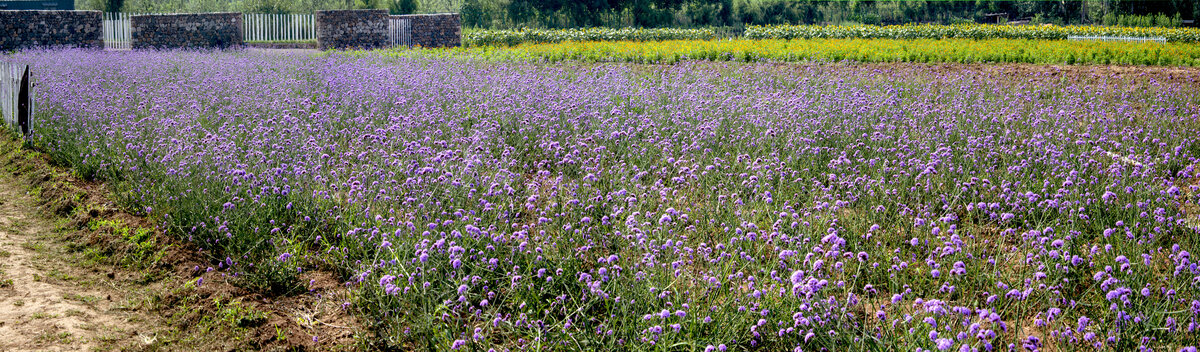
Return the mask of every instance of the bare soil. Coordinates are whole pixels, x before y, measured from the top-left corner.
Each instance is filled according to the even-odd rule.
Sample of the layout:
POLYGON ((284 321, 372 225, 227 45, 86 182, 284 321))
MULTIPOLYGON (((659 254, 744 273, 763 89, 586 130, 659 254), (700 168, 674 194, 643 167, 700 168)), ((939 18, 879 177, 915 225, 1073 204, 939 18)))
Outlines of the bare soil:
POLYGON ((327 271, 307 270, 301 277, 308 292, 284 296, 265 296, 239 287, 221 270, 207 270, 216 266, 191 246, 161 232, 145 219, 123 211, 107 197, 111 193, 103 182, 80 180, 61 168, 51 165, 45 155, 21 146, 20 142, 0 131, 0 342, 0 351, 84 351, 88 350, 287 351, 323 351, 354 350, 365 331, 344 304, 352 299, 342 281, 327 271), (147 230, 151 237, 134 244, 127 234, 147 230))
POLYGON ((0 289, 0 351, 67 351, 103 349, 118 341, 136 340, 145 337, 138 334, 151 330, 144 326, 145 322, 122 306, 125 293, 105 284, 103 278, 79 276, 56 250, 61 250, 45 239, 52 233, 53 225, 43 217, 23 190, 27 188, 10 177, 0 177, 0 258, 0 269, 4 287, 0 289))

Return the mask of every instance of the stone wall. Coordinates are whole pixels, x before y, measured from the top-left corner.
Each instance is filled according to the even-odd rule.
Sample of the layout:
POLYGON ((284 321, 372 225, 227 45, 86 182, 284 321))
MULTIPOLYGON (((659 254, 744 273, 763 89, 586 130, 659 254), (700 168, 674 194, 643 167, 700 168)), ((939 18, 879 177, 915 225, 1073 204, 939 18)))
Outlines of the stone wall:
POLYGON ((26 10, 18 11, 0 10, 0 51, 7 51, 32 48, 51 47, 70 47, 103 49, 101 11, 72 11, 26 10))
POLYGON ((388 46, 388 15, 386 10, 329 10, 329 11, 316 11, 314 18, 319 50, 352 48, 361 49, 370 49, 388 46))
POLYGON ((411 20, 411 32, 413 44, 422 47, 457 47, 461 45, 461 32, 460 15, 456 13, 445 13, 443 14, 421 14, 392 16, 392 18, 411 20))
POLYGON ((145 49, 164 49, 187 48, 221 49, 243 45, 243 18, 241 13, 203 13, 197 14, 140 15, 131 17, 131 45, 134 50, 145 49))

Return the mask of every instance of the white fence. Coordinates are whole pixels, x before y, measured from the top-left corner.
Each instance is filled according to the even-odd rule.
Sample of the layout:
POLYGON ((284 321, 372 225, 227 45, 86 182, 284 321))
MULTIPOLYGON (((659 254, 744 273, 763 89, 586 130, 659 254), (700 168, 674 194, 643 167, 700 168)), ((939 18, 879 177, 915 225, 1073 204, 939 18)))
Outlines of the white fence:
POLYGON ((0 115, 3 115, 4 125, 16 131, 20 131, 24 134, 28 134, 31 127, 30 121, 34 110, 34 84, 31 70, 28 65, 0 62, 0 115))
POLYGON ((1127 37, 1105 36, 1068 36, 1068 40, 1085 40, 1108 41, 1142 42, 1156 42, 1165 43, 1167 38, 1161 37, 1127 37))
MULTIPOLYGON (((314 17, 312 14, 243 14, 243 37, 245 41, 251 42, 315 41, 316 37, 314 17)), ((105 49, 131 49, 131 33, 130 18, 135 15, 143 15, 131 13, 104 13, 102 27, 105 49)))
POLYGON ((413 44, 412 40, 411 19, 405 18, 389 18, 389 36, 390 46, 412 46, 413 44))
POLYGON ((248 42, 271 42, 294 41, 312 41, 316 39, 314 16, 310 14, 244 14, 244 40, 248 42))
POLYGON ((123 13, 104 13, 102 27, 104 45, 106 49, 131 49, 131 34, 130 17, 137 14, 123 13))

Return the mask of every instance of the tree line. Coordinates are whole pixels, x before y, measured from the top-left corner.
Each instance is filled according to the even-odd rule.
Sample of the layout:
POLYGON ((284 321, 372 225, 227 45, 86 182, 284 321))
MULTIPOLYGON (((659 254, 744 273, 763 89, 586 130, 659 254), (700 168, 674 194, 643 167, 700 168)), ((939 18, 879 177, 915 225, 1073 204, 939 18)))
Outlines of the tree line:
POLYGON ((338 9, 388 9, 392 14, 461 12, 464 27, 496 29, 525 28, 626 27, 742 27, 747 25, 806 24, 997 23, 1017 22, 1037 24, 1092 24, 1138 26, 1177 26, 1200 17, 1200 6, 1194 0, 1024 0, 1012 1, 978 0, 948 1, 942 0, 579 0, 78 0, 77 8, 117 12, 201 12, 234 11, 250 13, 310 13, 317 10, 338 9))

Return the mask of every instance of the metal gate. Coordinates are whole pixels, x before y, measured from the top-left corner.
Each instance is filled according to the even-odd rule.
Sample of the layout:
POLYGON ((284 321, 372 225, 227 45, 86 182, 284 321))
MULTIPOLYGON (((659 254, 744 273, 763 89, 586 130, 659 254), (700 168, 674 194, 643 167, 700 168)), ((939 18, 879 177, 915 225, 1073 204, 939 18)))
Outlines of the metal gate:
POLYGON ((243 14, 244 42, 290 42, 311 41, 316 39, 314 15, 310 14, 243 14))
POLYGON ((105 49, 131 49, 131 32, 130 19, 133 14, 125 13, 103 13, 102 29, 105 49))
POLYGON ((411 19, 405 18, 389 18, 389 34, 390 46, 413 46, 411 24, 411 19))
POLYGON ((30 134, 31 126, 31 117, 34 111, 34 84, 29 66, 24 64, 0 63, 0 115, 3 115, 5 126, 26 135, 30 134))

